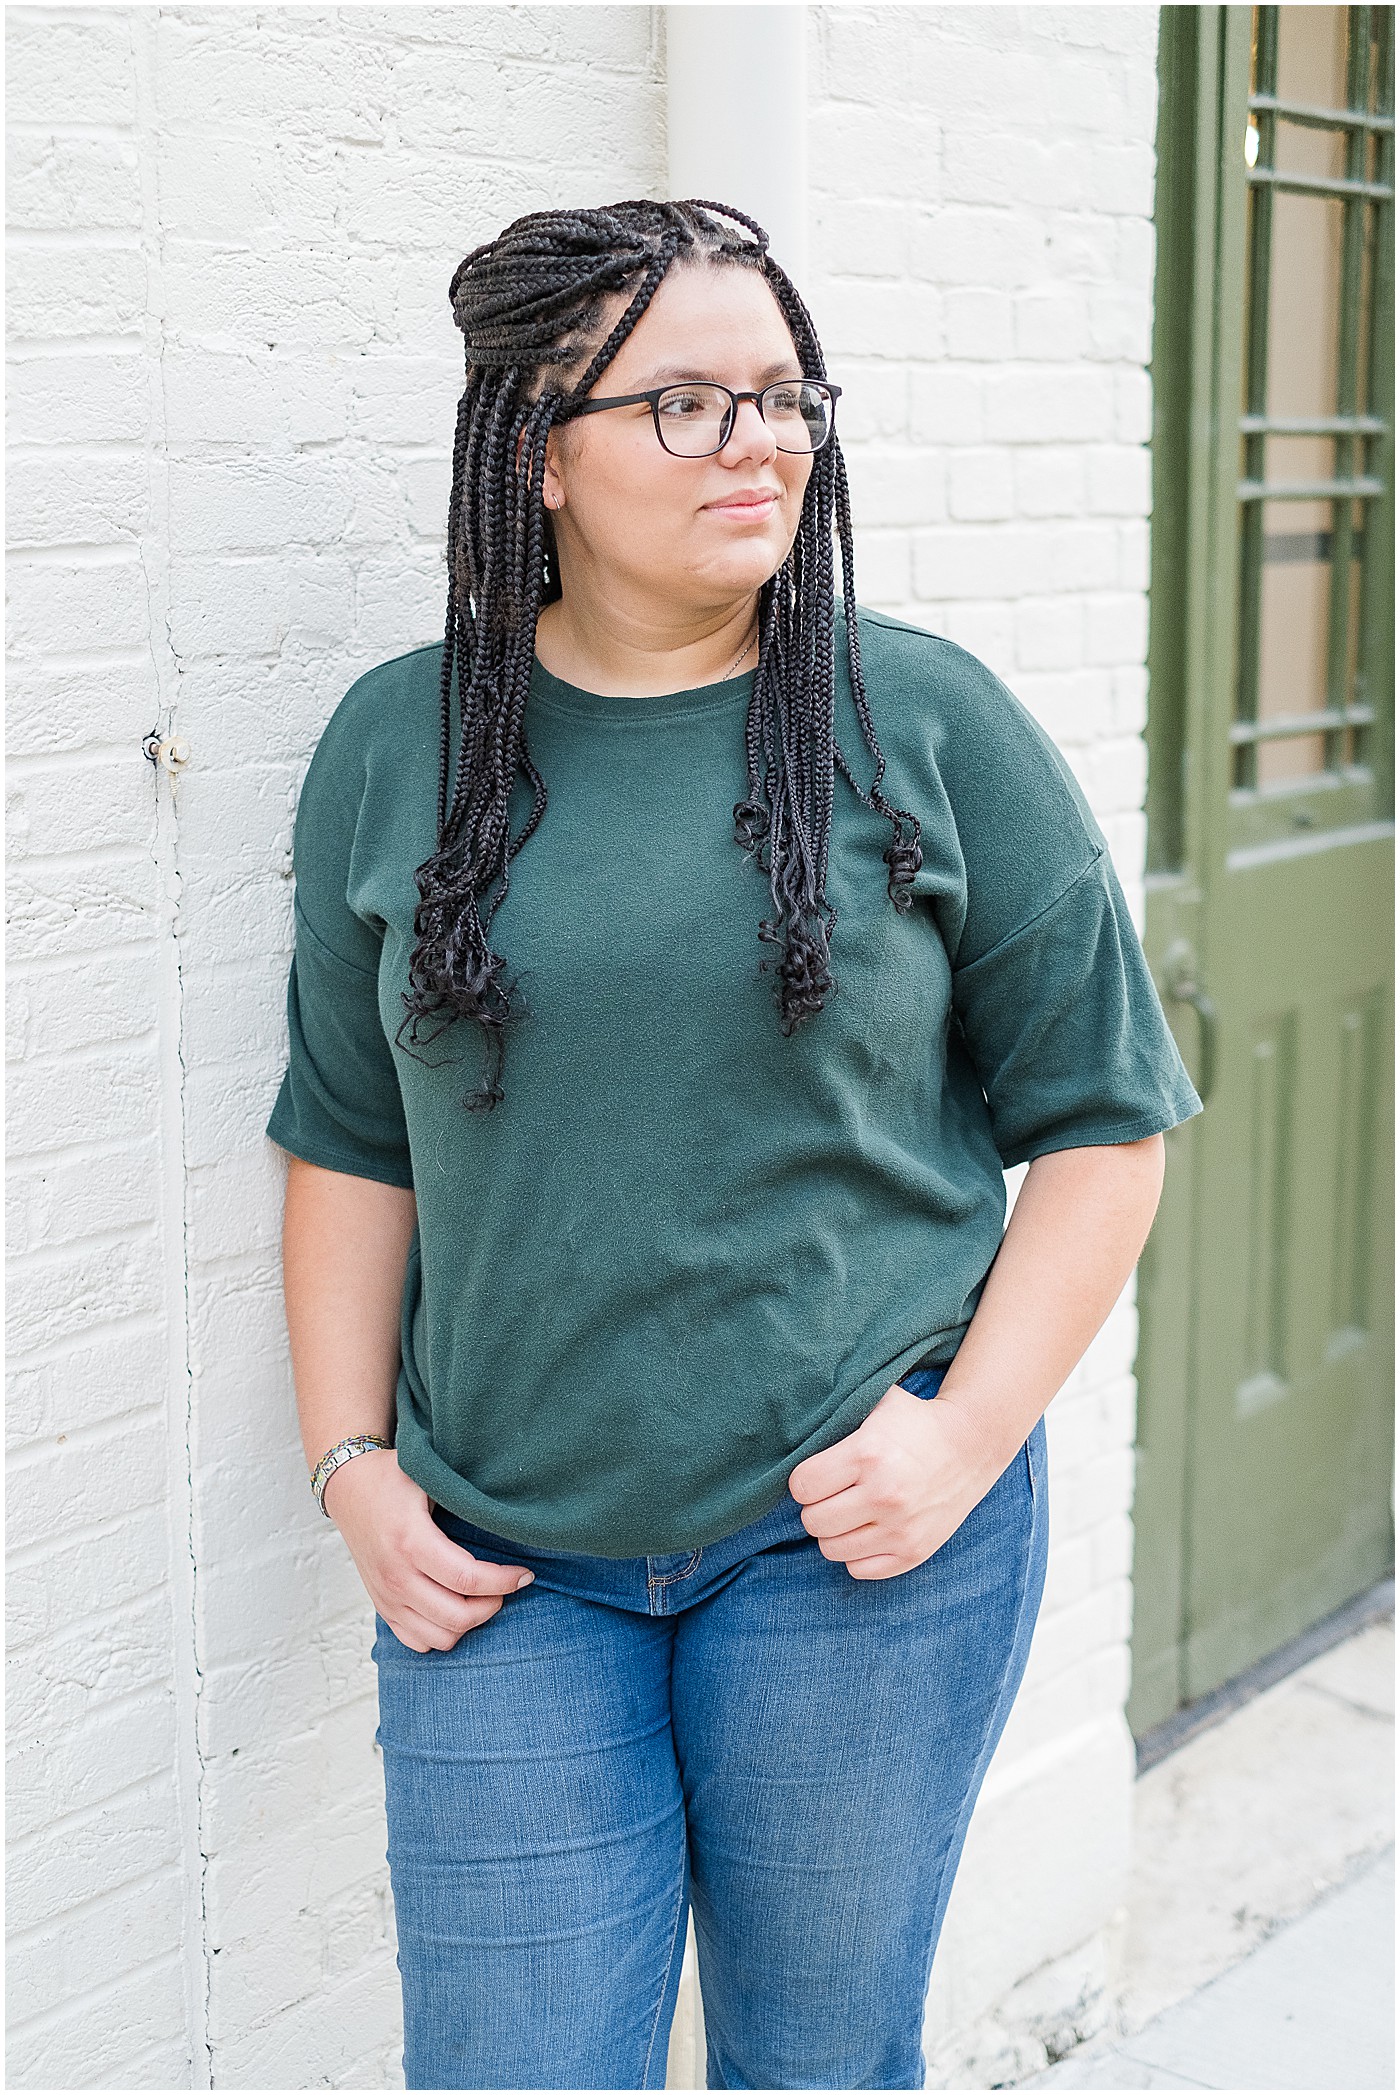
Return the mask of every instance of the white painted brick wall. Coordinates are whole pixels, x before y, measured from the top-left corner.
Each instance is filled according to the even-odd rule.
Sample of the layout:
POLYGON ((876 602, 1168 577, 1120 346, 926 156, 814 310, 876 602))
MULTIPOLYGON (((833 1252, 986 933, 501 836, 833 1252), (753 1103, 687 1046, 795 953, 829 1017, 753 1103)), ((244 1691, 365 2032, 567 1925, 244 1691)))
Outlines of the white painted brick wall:
POLYGON ((172 1482, 173 1426, 179 1414, 178 1185, 170 1160, 174 1009, 163 834, 140 738, 159 712, 161 680, 141 544, 151 529, 146 269, 137 163, 138 85, 126 16, 16 14, 6 24, 10 110, 9 604, 9 1358, 7 1571, 9 1594, 8 1923, 9 2079, 14 2086, 189 2085, 196 2001, 189 1947, 195 1799, 190 1773, 192 1655, 175 1628, 190 1608, 183 1503, 172 1482))
MULTIPOLYGON (((10 981, 10 2085, 108 2087, 398 2085, 398 2011, 366 1600, 344 1548, 309 1503, 286 1358, 277 1255, 282 1165, 261 1132, 281 1068, 294 792, 322 722, 362 669, 441 630, 443 521, 461 356, 445 285, 465 248, 527 208, 662 191, 664 92, 660 11, 642 7, 32 8, 9 11, 10 981), (189 767, 158 778, 139 745, 157 724, 190 743, 189 767)), ((862 600, 946 633, 984 657, 1048 726, 1081 776, 1141 912, 1155 8, 814 8, 811 12, 812 271, 807 290, 843 400, 862 600)), ((1131 1286, 1050 1413, 1053 1562, 1029 1672, 975 1819, 930 1995, 931 2079, 1034 2063, 1041 2028, 1095 2011, 1125 1848, 1132 1757, 1123 1718, 1130 1602, 1134 1312, 1131 1286)))

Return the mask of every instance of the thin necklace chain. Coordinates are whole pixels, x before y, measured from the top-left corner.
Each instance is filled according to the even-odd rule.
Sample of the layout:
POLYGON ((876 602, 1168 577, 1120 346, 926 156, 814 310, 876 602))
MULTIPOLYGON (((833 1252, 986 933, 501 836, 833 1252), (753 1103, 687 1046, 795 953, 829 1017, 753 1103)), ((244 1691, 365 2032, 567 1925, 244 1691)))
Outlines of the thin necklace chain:
POLYGON ((722 681, 733 675, 738 666, 753 645, 758 632, 758 622, 756 618, 753 631, 751 631, 738 655, 725 672, 722 681))

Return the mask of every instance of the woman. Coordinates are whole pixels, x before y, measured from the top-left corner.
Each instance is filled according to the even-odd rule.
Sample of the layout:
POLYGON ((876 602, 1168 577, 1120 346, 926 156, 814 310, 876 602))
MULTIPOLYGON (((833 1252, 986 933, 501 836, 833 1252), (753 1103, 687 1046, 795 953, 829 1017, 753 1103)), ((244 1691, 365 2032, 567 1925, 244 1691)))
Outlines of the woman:
POLYGON ((451 288, 468 360, 452 466, 447 636, 362 676, 324 729, 298 805, 290 1062, 268 1131, 290 1154, 283 1257, 293 1366, 308 1462, 373 1600, 390 1861, 405 2016, 409 2087, 661 2087, 691 1907, 713 2088, 917 2088, 930 1965, 971 1809, 1024 1670, 1047 1561, 1044 1410, 1117 1300, 1143 1245, 1161 1190, 1164 1130, 1200 1109, 1164 1019, 1100 831, 1054 744, 981 662, 928 632, 857 608, 836 399, 807 310, 753 221, 719 204, 632 201, 526 216, 465 258, 451 288), (1005 1237, 1004 1166, 1030 1161, 1005 1237))

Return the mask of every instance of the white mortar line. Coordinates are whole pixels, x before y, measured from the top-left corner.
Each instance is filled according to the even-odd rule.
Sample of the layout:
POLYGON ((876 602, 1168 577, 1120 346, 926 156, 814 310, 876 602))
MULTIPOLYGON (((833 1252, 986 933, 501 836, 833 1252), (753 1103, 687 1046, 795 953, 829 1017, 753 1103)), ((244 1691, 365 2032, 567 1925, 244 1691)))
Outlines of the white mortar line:
MULTIPOLYGON (((178 778, 153 767, 156 812, 154 855, 160 884, 157 1004, 160 1016, 162 1183, 168 1346, 172 1657, 176 1734, 175 1784, 183 1850, 193 1863, 186 1873, 187 1906, 181 1953, 192 2088, 213 2087, 209 2031, 209 1947, 205 1899, 208 1862, 203 1822, 203 1768, 199 1739, 200 1666, 195 1544, 192 1427, 193 1383, 191 1351, 181 958, 178 778)), ((151 658, 160 697, 160 730, 173 733, 179 677, 169 631, 169 481, 163 359, 165 341, 161 219, 155 144, 159 127, 156 79, 161 8, 131 9, 142 219, 141 247, 147 270, 145 340, 150 397, 150 527, 139 548, 146 579, 151 658)))

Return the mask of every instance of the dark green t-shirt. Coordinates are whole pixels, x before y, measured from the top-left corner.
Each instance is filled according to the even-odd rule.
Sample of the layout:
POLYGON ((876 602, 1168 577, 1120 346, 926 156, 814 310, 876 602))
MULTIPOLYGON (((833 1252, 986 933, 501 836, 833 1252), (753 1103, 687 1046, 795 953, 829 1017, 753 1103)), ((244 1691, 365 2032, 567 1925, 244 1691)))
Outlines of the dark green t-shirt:
MULTIPOLYGON (((421 864, 435 848, 441 646, 429 645, 372 669, 352 686, 326 726, 304 780, 294 834, 296 945, 288 991, 290 1061, 266 1131, 284 1149, 315 1164, 416 1190, 417 1216, 403 1299, 396 1441, 400 1464, 438 1504, 516 1542, 615 1556, 670 1553, 719 1539, 775 1506, 797 1461, 855 1430, 893 1382, 919 1361, 950 1361, 976 1306, 1006 1221, 1003 1168, 1059 1148, 1133 1141, 1202 1110, 1166 1022, 1101 831, 1065 760, 1031 714, 978 658, 923 629, 861 609, 862 666, 891 801, 921 818, 923 861, 908 914, 894 910, 881 855, 893 833, 837 773, 827 882, 836 993, 785 1040, 757 926, 773 907, 767 880, 734 842, 732 809, 746 793, 744 726, 753 673, 667 696, 607 698, 567 685, 535 663, 525 725, 550 804, 516 858, 490 933, 529 1009, 506 1036, 502 1103, 469 1113, 460 1103, 488 1066, 481 1030, 463 1020, 414 1057, 397 1046, 421 864)), ((854 707, 838 616, 836 739, 867 791, 875 770, 854 707)), ((529 788, 515 780, 512 835, 529 813, 529 788)))

